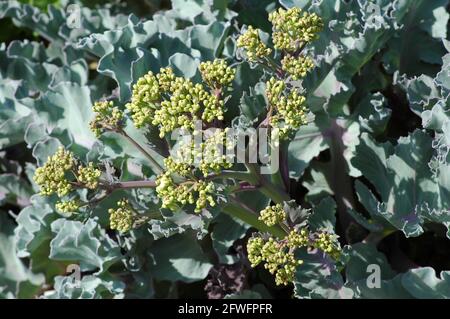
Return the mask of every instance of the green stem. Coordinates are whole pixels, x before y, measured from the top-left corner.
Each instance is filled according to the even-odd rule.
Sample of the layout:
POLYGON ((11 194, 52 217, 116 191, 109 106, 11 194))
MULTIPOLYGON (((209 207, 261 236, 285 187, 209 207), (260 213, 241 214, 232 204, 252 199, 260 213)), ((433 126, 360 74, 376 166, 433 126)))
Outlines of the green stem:
POLYGON ((288 146, 289 144, 284 141, 280 141, 279 154, 278 153, 279 159, 279 169, 275 173, 271 175, 271 180, 275 185, 288 192, 289 192, 290 185, 288 167, 288 146))
POLYGON ((259 166, 251 163, 247 163, 246 166, 249 171, 254 177, 257 182, 256 185, 260 186, 259 190, 268 197, 272 199, 276 203, 282 203, 291 199, 289 195, 283 190, 275 185, 266 178, 259 173, 259 166))
MULTIPOLYGON (((347 235, 347 230, 353 220, 346 210, 356 207, 355 206, 353 195, 352 182, 351 178, 348 173, 349 169, 346 160, 344 156, 345 146, 343 142, 343 135, 345 132, 345 128, 339 125, 336 120, 333 120, 330 128, 330 146, 331 162, 333 166, 333 172, 332 179, 330 184, 335 196, 340 223, 343 233, 347 235)), ((348 236, 345 236, 345 240, 349 240, 348 236)))
POLYGON ((114 189, 121 189, 140 188, 152 188, 156 187, 156 185, 155 181, 151 180, 141 180, 139 181, 132 181, 118 182, 110 184, 110 187, 114 189))
POLYGON ((269 181, 263 177, 262 176, 260 181, 261 185, 260 191, 267 196, 272 199, 275 203, 280 204, 291 199, 289 195, 269 181))
POLYGON ((266 61, 267 61, 269 66, 274 72, 279 73, 281 70, 282 72, 281 66, 276 63, 275 60, 270 57, 266 57, 266 61))
POLYGON ((258 219, 258 217, 256 213, 236 200, 230 199, 230 202, 226 204, 223 208, 223 212, 224 212, 233 217, 237 218, 241 220, 262 232, 267 232, 274 236, 278 238, 283 238, 286 236, 286 232, 279 225, 271 227, 268 226, 258 219))
POLYGON ((154 166, 153 169, 155 169, 155 173, 160 174, 164 171, 164 169, 153 157, 147 150, 138 143, 122 129, 117 132, 119 133, 123 136, 139 150, 152 164, 154 166))

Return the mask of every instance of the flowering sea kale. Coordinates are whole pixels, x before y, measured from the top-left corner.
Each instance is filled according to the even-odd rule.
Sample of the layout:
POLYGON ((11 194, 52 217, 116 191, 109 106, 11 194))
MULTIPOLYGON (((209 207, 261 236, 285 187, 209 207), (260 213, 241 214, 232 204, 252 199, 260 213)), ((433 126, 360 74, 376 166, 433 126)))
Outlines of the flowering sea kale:
MULTIPOLYGON (((276 229, 287 220, 282 204, 289 197, 261 174, 256 164, 245 161, 246 171, 237 170, 228 151, 241 147, 236 144, 237 137, 229 137, 233 129, 225 125, 226 102, 233 93, 233 82, 237 71, 222 58, 199 63, 198 70, 201 76, 201 82, 197 83, 188 78, 177 76, 171 67, 162 67, 157 74, 150 71, 138 79, 132 88, 131 98, 124 108, 115 105, 113 101, 98 101, 92 108, 94 115, 89 127, 98 138, 105 132, 112 132, 123 136, 153 164, 158 174, 154 180, 147 180, 135 187, 153 187, 160 201, 160 207, 174 211, 187 210, 198 214, 218 206, 219 198, 230 197, 225 209, 232 211, 236 210, 235 195, 243 187, 259 189, 278 203, 261 211, 259 219, 277 235, 276 229), (136 128, 145 130, 152 126, 158 128, 160 139, 166 139, 178 130, 191 135, 174 144, 168 156, 161 163, 141 144, 128 134, 125 125, 128 116, 136 128)), ((250 26, 237 41, 237 45, 245 50, 248 60, 270 70, 266 84, 267 110, 265 125, 273 129, 272 137, 278 136, 285 140, 307 122, 306 100, 297 87, 291 84, 288 79, 301 79, 314 66, 311 58, 300 55, 303 45, 315 38, 315 33, 320 32, 321 21, 314 15, 305 14, 301 16, 297 8, 270 14, 273 25, 273 41, 277 50, 291 52, 278 62, 272 55, 273 51, 261 41, 258 30, 250 26)), ((44 166, 36 170, 35 181, 41 188, 41 193, 48 196, 54 193, 64 199, 56 204, 56 209, 64 213, 74 213, 96 205, 110 195, 114 190, 129 188, 111 178, 100 180, 102 173, 92 162, 84 165, 74 158, 72 153, 61 148, 44 166), (88 199, 80 194, 81 189, 93 193, 88 199)), ((303 246, 320 248, 331 255, 335 255, 334 244, 325 237, 316 238, 302 229, 298 234, 293 230, 284 234, 286 239, 255 237, 248 242, 249 258, 253 266, 261 262, 274 275, 277 285, 292 282, 296 266, 302 262, 294 257, 295 249, 303 246)), ((137 226, 135 209, 125 197, 117 203, 117 208, 109 208, 109 224, 111 229, 125 233, 137 226)))
POLYGON ((449 0, 429 1, 223 1, 191 0, 153 1, 151 7, 138 1, 117 1, 89 6, 85 0, 58 1, 23 1, 0 1, 0 109, 0 212, 0 259, 0 298, 8 298, 234 298, 450 298, 450 83, 449 0), (69 5, 80 6, 78 22, 69 17, 69 5), (69 275, 79 268, 81 278, 69 275))

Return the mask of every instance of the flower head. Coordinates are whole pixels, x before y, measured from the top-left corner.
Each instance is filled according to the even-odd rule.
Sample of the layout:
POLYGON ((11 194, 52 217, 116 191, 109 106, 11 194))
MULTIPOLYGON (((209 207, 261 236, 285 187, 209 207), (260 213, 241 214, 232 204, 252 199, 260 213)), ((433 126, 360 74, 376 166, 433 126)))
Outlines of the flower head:
POLYGON ((57 210, 63 213, 75 213, 79 211, 80 206, 79 202, 76 200, 69 200, 67 201, 63 201, 57 202, 55 206, 57 210))
POLYGON ((55 193, 60 197, 67 195, 72 190, 72 186, 66 177, 66 173, 74 167, 75 163, 73 155, 70 151, 67 151, 61 146, 54 155, 48 157, 47 161, 43 166, 36 169, 34 177, 34 180, 39 187, 40 185, 40 192, 42 195, 49 196, 55 193))
POLYGON ((216 59, 213 61, 209 61, 200 63, 199 69, 203 79, 204 83, 213 88, 219 88, 223 86, 227 86, 230 85, 234 78, 235 74, 235 70, 229 67, 228 66, 225 60, 221 59, 216 59))
MULTIPOLYGON (((288 134, 297 130, 303 125, 307 124, 307 114, 308 110, 305 104, 306 98, 294 90, 290 92, 288 96, 279 96, 275 104, 276 114, 271 117, 271 126, 277 129, 280 138, 286 138, 288 134)), ((267 93, 268 97, 269 99, 269 93, 267 93)))
POLYGON ((297 58, 290 55, 286 55, 281 61, 282 69, 288 73, 294 80, 298 80, 306 76, 307 73, 314 67, 314 63, 311 58, 305 56, 301 56, 297 58))
POLYGON ((259 220, 263 221, 267 226, 273 226, 279 223, 281 223, 285 221, 286 217, 286 213, 283 208, 284 207, 280 204, 276 204, 275 206, 269 206, 264 209, 260 212, 259 220))
POLYGON ((270 273, 275 275, 275 283, 278 285, 286 285, 294 280, 295 272, 297 266, 304 262, 295 258, 293 249, 289 249, 285 242, 277 240, 272 237, 265 239, 261 237, 253 237, 248 240, 247 247, 248 258, 252 267, 255 267, 261 263, 263 263, 265 269, 267 269, 270 273))
POLYGON ((244 48, 249 61, 256 61, 270 55, 272 50, 263 43, 260 38, 258 29, 255 29, 250 25, 247 30, 238 38, 237 42, 237 46, 244 48))
POLYGON ((146 124, 150 124, 153 118, 155 109, 157 108, 156 104, 160 99, 160 89, 158 81, 156 76, 150 71, 145 75, 138 79, 137 83, 133 85, 133 89, 132 96, 130 103, 126 103, 126 107, 131 113, 131 115, 134 125, 138 128, 145 126, 146 124))
POLYGON ((335 259, 339 258, 341 254, 341 250, 339 244, 335 235, 325 232, 320 232, 316 234, 315 233, 314 243, 314 247, 321 250, 329 255, 335 259))
POLYGON ((78 167, 77 178, 80 183, 84 184, 85 187, 89 189, 96 189, 98 185, 99 179, 101 175, 101 171, 99 169, 95 168, 93 163, 91 162, 86 166, 81 166, 81 165, 78 167))
POLYGON ((272 105, 276 105, 279 102, 280 98, 283 94, 284 90, 286 86, 285 82, 281 80, 277 80, 275 77, 271 77, 266 83, 266 95, 269 101, 272 105))
POLYGON ((195 181, 187 181, 183 183, 176 184, 169 172, 167 172, 160 175, 156 180, 156 191, 158 196, 162 201, 162 207, 171 209, 172 210, 177 210, 181 206, 188 204, 195 205, 194 212, 199 213, 208 206, 212 207, 216 205, 214 197, 215 191, 214 182, 201 180, 195 181))
POLYGON ((114 130, 122 127, 123 116, 123 112, 119 110, 119 108, 114 106, 113 101, 97 101, 93 106, 93 110, 95 113, 95 117, 90 123, 90 128, 98 138, 104 130, 114 130))
POLYGON ((121 232, 126 232, 132 229, 134 221, 134 212, 132 208, 127 199, 123 199, 117 202, 118 208, 114 209, 110 209, 108 210, 110 217, 110 229, 116 229, 121 232))
POLYGON ((196 121, 201 119, 209 123, 216 119, 223 120, 224 102, 214 95, 206 91, 201 84, 193 84, 190 80, 178 77, 170 84, 170 97, 166 100, 162 101, 159 108, 155 111, 152 123, 154 125, 159 126, 161 137, 177 128, 184 128, 190 130, 194 130, 196 121))
MULTIPOLYGON (((319 249, 335 260, 339 260, 341 253, 341 249, 336 235, 321 231, 311 232, 305 225, 296 227, 292 227, 286 237, 279 239, 267 235, 255 234, 247 241, 247 254, 252 267, 262 264, 271 274, 275 275, 275 281, 277 285, 286 285, 294 280, 296 268, 304 262, 295 258, 295 252, 300 248, 304 247, 310 249, 319 249)), ((269 206, 261 212, 259 219, 269 226, 273 226, 285 220, 286 215, 281 204, 273 206, 269 206)))
POLYGON ((171 90, 172 84, 175 80, 175 76, 173 72, 172 68, 168 67, 164 68, 161 68, 159 73, 157 74, 157 78, 161 92, 167 92, 171 90))
POLYGON ((314 13, 302 12, 297 6, 287 10, 281 8, 269 14, 269 21, 271 21, 273 26, 273 31, 272 35, 275 49, 285 50, 289 52, 295 52, 305 44, 310 42, 318 37, 318 33, 322 30, 323 26, 322 19, 314 13))

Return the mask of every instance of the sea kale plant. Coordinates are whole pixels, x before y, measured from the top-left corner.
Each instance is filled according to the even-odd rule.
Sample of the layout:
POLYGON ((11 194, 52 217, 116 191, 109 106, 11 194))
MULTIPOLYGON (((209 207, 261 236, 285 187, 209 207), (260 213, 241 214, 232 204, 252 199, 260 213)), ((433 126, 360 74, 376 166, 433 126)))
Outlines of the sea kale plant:
POLYGON ((134 2, 96 3, 60 0, 38 7, 15 1, 0 2, 0 21, 12 30, 0 45, 0 298, 18 298, 450 298, 450 102, 450 42, 446 41, 449 0, 336 0, 159 1, 149 8, 134 2))

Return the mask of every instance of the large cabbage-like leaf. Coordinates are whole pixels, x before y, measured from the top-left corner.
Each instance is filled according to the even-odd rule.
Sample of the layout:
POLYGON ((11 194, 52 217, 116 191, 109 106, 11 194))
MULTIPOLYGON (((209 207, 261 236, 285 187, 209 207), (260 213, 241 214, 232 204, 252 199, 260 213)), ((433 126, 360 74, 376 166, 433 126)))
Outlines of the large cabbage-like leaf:
MULTIPOLYGON (((376 214, 388 221, 395 227, 403 231, 406 236, 419 236, 423 231, 423 224, 425 220, 441 223, 447 226, 449 225, 450 213, 448 209, 448 196, 449 182, 446 169, 439 175, 440 179, 433 174, 428 164, 433 155, 434 151, 431 145, 431 138, 424 132, 417 130, 408 137, 400 138, 396 147, 388 143, 378 144, 366 134, 362 135, 361 143, 357 147, 356 157, 351 161, 376 188, 382 200, 376 204, 376 214)), ((365 201, 365 205, 374 213, 375 207, 374 198, 371 204, 365 201)), ((357 189, 359 196, 367 198, 360 192, 364 190, 361 186, 357 189)))

